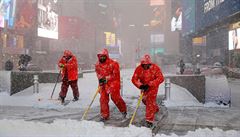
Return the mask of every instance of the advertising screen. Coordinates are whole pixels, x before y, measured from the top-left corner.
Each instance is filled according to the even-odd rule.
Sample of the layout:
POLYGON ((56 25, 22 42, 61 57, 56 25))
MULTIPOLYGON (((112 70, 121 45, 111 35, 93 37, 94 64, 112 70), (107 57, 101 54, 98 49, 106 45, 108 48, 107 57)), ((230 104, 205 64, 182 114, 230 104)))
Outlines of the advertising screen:
POLYGON ((179 0, 172 0, 172 12, 171 27, 171 31, 183 30, 182 29, 182 8, 181 1, 179 0))
POLYGON ((37 16, 35 5, 36 7, 36 2, 27 0, 21 0, 17 1, 16 15, 15 28, 18 30, 22 30, 26 31, 27 30, 32 29, 36 22, 36 14, 37 16))
POLYGON ((56 39, 58 39, 58 18, 56 2, 58 2, 55 0, 38 0, 38 36, 41 37, 56 39))
POLYGON ((3 28, 4 28, 5 21, 3 16, 1 14, 0 17, 0 27, 3 28))
POLYGON ((0 0, 0 27, 5 27, 4 25, 5 19, 7 22, 8 27, 12 28, 14 24, 15 9, 16 5, 16 0, 0 0))
POLYGON ((238 29, 230 30, 229 33, 229 45, 228 43, 229 47, 229 50, 240 49, 240 28, 236 28, 238 29))
POLYGON ((183 14, 182 19, 183 26, 182 33, 185 34, 193 33, 195 30, 195 0, 186 0, 182 1, 183 14))

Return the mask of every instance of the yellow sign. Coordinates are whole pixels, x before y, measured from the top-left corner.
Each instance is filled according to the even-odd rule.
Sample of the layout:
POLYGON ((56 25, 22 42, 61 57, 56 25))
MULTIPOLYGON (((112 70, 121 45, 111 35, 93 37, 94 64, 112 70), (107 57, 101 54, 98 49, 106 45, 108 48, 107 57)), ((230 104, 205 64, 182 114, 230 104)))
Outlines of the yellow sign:
POLYGON ((115 33, 108 32, 104 32, 106 36, 106 46, 115 46, 116 41, 116 37, 115 33))
POLYGON ((204 39, 203 37, 195 37, 197 38, 193 38, 192 41, 193 44, 203 44, 205 40, 204 39))

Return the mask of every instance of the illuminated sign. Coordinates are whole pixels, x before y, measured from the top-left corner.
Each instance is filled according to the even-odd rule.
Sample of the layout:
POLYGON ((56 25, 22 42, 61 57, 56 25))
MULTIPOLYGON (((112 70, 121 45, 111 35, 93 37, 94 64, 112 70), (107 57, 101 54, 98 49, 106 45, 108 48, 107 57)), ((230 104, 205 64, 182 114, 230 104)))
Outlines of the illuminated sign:
POLYGON ((116 37, 115 33, 108 32, 104 32, 106 37, 106 43, 105 41, 106 46, 115 46, 116 44, 116 37))
POLYGON ((17 1, 16 18, 15 25, 15 29, 20 30, 25 30, 23 31, 29 30, 33 28, 36 22, 36 18, 37 14, 36 7, 35 9, 36 2, 27 0, 20 0, 22 1, 17 1))
POLYGON ((49 38, 58 39, 58 14, 56 12, 57 8, 56 7, 56 1, 54 0, 38 0, 38 36, 40 37, 44 37, 49 38))
POLYGON ((164 43, 164 34, 151 34, 150 38, 151 36, 150 40, 151 38, 151 43, 155 45, 160 45, 158 44, 164 43))
POLYGON ((207 13, 208 12, 219 5, 225 1, 223 0, 204 0, 204 13, 207 13))
POLYGON ((240 28, 236 29, 229 31, 229 50, 240 49, 240 28))
POLYGON ((195 45, 198 46, 206 46, 206 36, 202 36, 204 37, 196 37, 192 39, 192 43, 195 47, 195 45))
POLYGON ((0 17, 0 27, 3 28, 4 28, 5 21, 3 16, 1 14, 0 17))
POLYGON ((150 55, 163 54, 165 51, 165 49, 163 48, 151 48, 150 51, 150 55))
POLYGON ((175 31, 180 30, 178 31, 182 30, 182 8, 181 1, 179 0, 176 0, 172 1, 172 12, 171 27, 171 31, 175 31))
POLYGON ((2 23, 6 21, 4 20, 7 20, 7 24, 9 27, 13 27, 14 23, 15 10, 16 4, 16 0, 0 0, 0 27, 4 27, 4 23, 2 23))
POLYGON ((155 6, 164 5, 165 4, 165 0, 150 0, 150 6, 155 6))

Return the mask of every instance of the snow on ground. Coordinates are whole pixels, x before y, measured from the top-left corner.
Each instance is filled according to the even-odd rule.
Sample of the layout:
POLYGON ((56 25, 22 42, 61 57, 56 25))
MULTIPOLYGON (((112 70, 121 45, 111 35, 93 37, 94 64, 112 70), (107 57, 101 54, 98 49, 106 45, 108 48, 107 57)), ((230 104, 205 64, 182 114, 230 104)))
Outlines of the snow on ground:
MULTIPOLYGON (((170 99, 169 101, 165 101, 165 105, 168 107, 179 106, 202 106, 202 104, 187 90, 175 84, 171 84, 171 88, 170 99)), ((133 70, 125 70, 123 71, 122 72, 122 76, 124 77, 123 86, 124 96, 131 97, 138 97, 140 93, 140 92, 133 84, 129 84, 127 83, 131 83, 131 79, 133 72, 133 70)), ((164 83, 164 82, 160 85, 158 95, 164 95, 165 90, 164 83)), ((136 104, 137 100, 133 100, 136 101, 132 104, 136 104)))
MULTIPOLYGON (((0 104, 2 105, 17 106, 30 106, 42 108, 59 108, 59 109, 63 108, 59 101, 55 100, 59 97, 58 96, 61 86, 61 83, 58 83, 55 90, 53 97, 54 100, 50 100, 50 97, 53 90, 54 84, 48 83, 46 84, 40 84, 39 87, 39 93, 37 94, 38 93, 33 94, 33 87, 30 87, 21 92, 18 93, 11 96, 9 96, 9 94, 5 92, 0 92, 0 104)), ((72 103, 71 103, 66 107, 77 108, 81 108, 85 107, 90 103, 91 99, 96 91, 97 89, 97 83, 96 76, 93 72, 88 74, 84 74, 84 77, 79 79, 78 82, 79 89, 80 95, 79 101, 72 103)), ((66 100, 72 100, 73 98, 72 91, 70 87, 67 95, 66 100)), ((99 101, 95 101, 92 106, 96 106, 99 105, 99 101)), ((99 96, 97 96, 96 100, 99 100, 99 96)))
MULTIPOLYGON (((22 120, 0 120, 0 137, 9 137, 36 136, 40 137, 49 136, 53 137, 58 136, 63 137, 67 136, 72 137, 85 137, 83 136, 92 137, 106 136, 113 137, 127 136, 136 137, 152 137, 151 132, 148 128, 131 126, 132 127, 121 128, 106 126, 102 123, 90 121, 61 120, 56 120, 52 123, 29 122, 22 120)), ((30 87, 19 93, 9 96, 9 94, 5 92, 0 92, 0 105, 21 106, 27 106, 39 108, 62 109, 66 107, 73 108, 85 108, 90 102, 93 96, 96 91, 97 85, 97 79, 95 73, 86 73, 83 78, 79 79, 78 83, 80 91, 80 100, 65 106, 60 105, 57 101, 49 100, 54 84, 40 84, 40 90, 38 94, 32 94, 33 87, 30 87)), ((174 106, 204 106, 195 99, 187 90, 181 87, 171 83, 171 96, 169 101, 165 101, 165 105, 169 107, 174 106)), ((123 96, 128 105, 136 106, 138 97, 140 93, 138 89, 131 83, 131 78, 134 70, 123 70, 121 74, 123 78, 123 96)), ((240 135, 239 131, 224 131, 216 128, 212 130, 208 129, 199 129, 195 131, 190 131, 183 137, 204 137, 208 136, 215 137, 239 137, 240 135)), ((58 82, 53 98, 57 100, 59 91, 60 91, 61 83, 58 82)), ((164 95, 164 83, 159 88, 159 95, 164 95)), ((159 135, 159 134, 155 137, 179 137, 175 134, 169 135, 159 135)), ((93 106, 99 106, 99 94, 93 104, 93 106)), ((67 100, 72 98, 72 90, 70 89, 66 98, 67 100)), ((214 107, 214 104, 209 105, 214 107)))
POLYGON ((228 85, 228 81, 225 75, 215 75, 211 76, 206 76, 206 102, 217 102, 217 103, 221 101, 222 102, 226 104, 231 100, 231 96, 230 89, 228 85))
MULTIPOLYGON (((6 92, 0 92, 0 105, 17 106, 27 106, 39 108, 54 109, 62 109, 66 107, 69 108, 86 108, 89 104, 96 91, 98 85, 96 75, 95 73, 85 73, 83 78, 80 78, 78 81, 80 96, 79 101, 75 102, 71 102, 69 105, 65 106, 60 105, 60 102, 55 100, 59 97, 58 96, 61 86, 61 83, 58 83, 55 90, 53 98, 54 100, 50 100, 50 97, 53 90, 54 85, 53 83, 41 84, 39 86, 39 94, 33 93, 33 87, 30 87, 21 92, 18 93, 11 96, 6 92)), ((174 84, 171 84, 171 88, 170 99, 164 102, 167 107, 190 106, 196 106, 201 107, 199 106, 210 107, 229 107, 227 106, 219 105, 215 103, 209 103, 203 104, 199 103, 197 99, 186 89, 174 84)), ((137 103, 137 100, 141 92, 132 84, 131 79, 134 70, 132 69, 121 70, 121 75, 123 79, 123 85, 122 89, 123 93, 123 97, 127 104, 133 106, 134 108, 137 103)), ((73 97, 71 88, 69 86, 69 90, 67 95, 66 100, 72 100, 73 97)), ((162 83, 159 88, 159 92, 158 95, 164 95, 164 83, 162 83)), ((92 106, 99 106, 99 94, 95 100, 92 106)), ((113 104, 110 100, 110 105, 114 105, 113 104)))
MULTIPOLYGON (((33 94, 33 87, 30 87, 19 93, 9 96, 9 94, 5 92, 0 92, 0 105, 19 106, 29 106, 39 108, 60 109, 64 108, 58 101, 54 100, 49 100, 54 86, 51 82, 46 84, 40 84, 39 89, 39 94, 33 94)), ((72 102, 65 107, 74 108, 86 108, 90 103, 92 98, 96 91, 98 85, 97 80, 95 73, 85 73, 83 78, 80 78, 78 82, 79 87, 80 95, 79 101, 75 102, 72 102)), ((165 102, 166 106, 170 107, 173 106, 201 106, 202 104, 198 102, 196 98, 190 93, 185 89, 174 84, 171 84, 171 100, 165 102)), ((140 95, 140 91, 132 84, 131 79, 133 73, 133 69, 126 70, 122 70, 121 74, 123 78, 123 96, 125 101, 131 105, 135 106, 137 103, 137 99, 140 95)), ((54 94, 53 99, 57 99, 61 87, 61 83, 58 83, 55 90, 54 94)), ((162 83, 159 88, 159 92, 158 95, 164 95, 164 83, 162 83)), ((71 100, 73 97, 71 88, 70 87, 67 95, 66 100, 71 100)), ((93 104, 93 106, 99 106, 99 94, 93 104)), ((110 100, 110 106, 112 103, 110 100)))
MULTIPOLYGON (((133 126, 121 128, 120 127, 116 127, 104 126, 104 124, 100 122, 86 121, 64 120, 56 120, 51 124, 36 122, 28 122, 21 120, 0 120, 0 137, 50 137, 48 136, 55 137, 67 137, 65 136, 72 137, 153 137, 150 129, 143 127, 137 127, 133 126)), ((240 137, 240 132, 232 130, 228 131, 224 131, 215 127, 213 130, 207 129, 198 129, 195 131, 189 131, 184 137, 207 137, 205 136, 212 137, 240 137)), ((161 134, 157 134, 156 137, 179 137, 175 134, 167 135, 161 134)))

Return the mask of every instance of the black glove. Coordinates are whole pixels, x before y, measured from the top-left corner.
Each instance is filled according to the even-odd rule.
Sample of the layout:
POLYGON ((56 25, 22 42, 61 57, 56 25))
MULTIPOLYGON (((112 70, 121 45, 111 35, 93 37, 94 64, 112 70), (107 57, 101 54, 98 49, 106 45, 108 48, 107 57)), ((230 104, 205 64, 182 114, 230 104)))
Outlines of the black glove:
POLYGON ((99 80, 99 84, 102 85, 106 84, 107 82, 106 78, 102 78, 100 79, 99 80))
POLYGON ((143 85, 142 85, 138 88, 144 91, 147 91, 149 89, 149 85, 147 84, 143 85))

